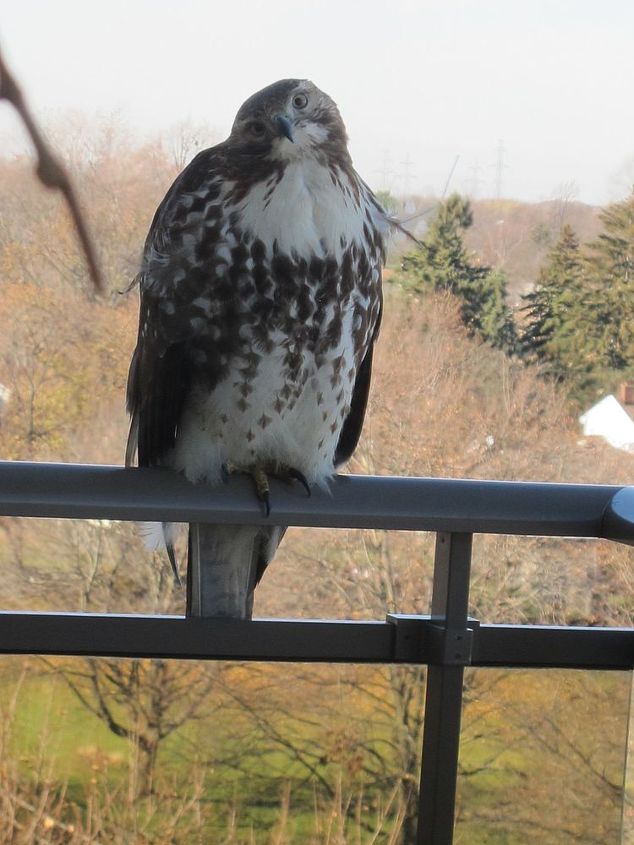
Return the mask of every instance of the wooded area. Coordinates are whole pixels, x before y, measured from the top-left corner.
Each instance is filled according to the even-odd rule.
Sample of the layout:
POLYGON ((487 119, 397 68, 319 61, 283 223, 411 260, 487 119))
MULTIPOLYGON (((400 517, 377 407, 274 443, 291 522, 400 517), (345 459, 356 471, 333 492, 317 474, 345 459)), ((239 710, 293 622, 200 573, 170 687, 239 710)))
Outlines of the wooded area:
MULTIPOLYGON (((410 667, 319 667, 67 659, 3 658, 0 665, 0 842, 247 843, 333 845, 410 842, 416 814, 424 670, 410 667)), ((631 483, 634 457, 600 441, 580 438, 578 407, 610 392, 634 367, 632 263, 634 196, 599 212, 558 203, 539 211, 516 204, 503 211, 523 256, 528 250, 537 269, 530 289, 515 277, 513 250, 504 248, 489 204, 454 196, 435 203, 419 248, 397 241, 387 271, 385 315, 364 436, 349 469, 365 473, 614 483, 631 483)), ((110 294, 97 300, 87 279, 72 226, 58 197, 40 188, 26 159, 0 160, 0 381, 7 393, 0 411, 0 456, 4 459, 121 463, 126 436, 125 379, 136 332, 137 293, 128 290, 153 211, 176 173, 195 151, 204 133, 181 126, 169 140, 137 146, 113 123, 97 126, 66 124, 58 139, 92 225, 110 294)), ((468 673, 456 841, 477 845, 563 845, 619 842, 623 770, 631 679, 623 673, 530 672, 479 669, 468 673)), ((146 552, 135 525, 102 521, 31 521, 0 518, 0 570, 4 608, 182 614, 185 601, 162 554, 146 552)), ((426 613, 429 606, 433 537, 421 534, 291 529, 256 595, 257 616, 383 618, 386 611, 426 613)), ((634 584, 631 551, 606 543, 495 536, 475 538, 471 613, 484 621, 631 626, 634 584)))

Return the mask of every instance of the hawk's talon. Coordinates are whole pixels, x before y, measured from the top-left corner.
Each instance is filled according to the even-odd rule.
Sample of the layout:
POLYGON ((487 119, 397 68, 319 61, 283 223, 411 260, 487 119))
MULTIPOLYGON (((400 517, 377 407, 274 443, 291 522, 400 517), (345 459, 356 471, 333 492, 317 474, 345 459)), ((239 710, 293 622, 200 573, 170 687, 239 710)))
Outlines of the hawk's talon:
POLYGON ((312 491, 310 486, 304 474, 298 470, 293 468, 287 468, 284 477, 288 480, 294 480, 299 482, 303 487, 306 492, 308 497, 311 497, 312 491))

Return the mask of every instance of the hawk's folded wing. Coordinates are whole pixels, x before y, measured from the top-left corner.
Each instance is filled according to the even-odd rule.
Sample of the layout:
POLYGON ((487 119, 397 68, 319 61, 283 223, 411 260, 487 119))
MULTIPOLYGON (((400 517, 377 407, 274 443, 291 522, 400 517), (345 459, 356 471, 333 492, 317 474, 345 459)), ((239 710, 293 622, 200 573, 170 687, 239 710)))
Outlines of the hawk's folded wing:
POLYGON ((175 181, 155 213, 145 244, 141 271, 138 277, 140 288, 140 311, 138 340, 129 371, 127 390, 127 407, 132 419, 126 452, 126 464, 131 465, 137 449, 139 466, 158 465, 168 450, 174 446, 185 399, 191 385, 193 350, 203 344, 207 363, 206 377, 211 388, 217 380, 220 368, 212 363, 218 358, 212 337, 197 320, 200 316, 198 297, 203 286, 213 294, 213 266, 204 260, 214 248, 218 232, 213 219, 201 223, 199 211, 214 199, 213 175, 222 160, 221 144, 198 154, 175 181), (199 246, 204 239, 204 251, 199 246))

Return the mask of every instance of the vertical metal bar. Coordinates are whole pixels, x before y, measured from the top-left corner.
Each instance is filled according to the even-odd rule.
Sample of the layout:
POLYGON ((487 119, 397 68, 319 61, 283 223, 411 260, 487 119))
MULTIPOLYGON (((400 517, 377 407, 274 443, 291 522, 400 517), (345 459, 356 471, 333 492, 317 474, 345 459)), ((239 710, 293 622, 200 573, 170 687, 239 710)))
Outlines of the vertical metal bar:
POLYGON ((193 523, 189 525, 188 534, 188 551, 186 581, 186 616, 202 616, 201 597, 201 579, 200 556, 198 548, 198 524, 193 523), (194 554, 194 548, 196 548, 196 553, 194 554))
POLYGON ((453 839, 464 669, 464 664, 451 662, 460 658, 460 648, 454 650, 452 645, 470 636, 467 627, 472 535, 464 533, 441 533, 437 534, 432 602, 432 621, 441 628, 444 634, 439 661, 428 667, 426 691, 417 845, 452 845, 453 839))

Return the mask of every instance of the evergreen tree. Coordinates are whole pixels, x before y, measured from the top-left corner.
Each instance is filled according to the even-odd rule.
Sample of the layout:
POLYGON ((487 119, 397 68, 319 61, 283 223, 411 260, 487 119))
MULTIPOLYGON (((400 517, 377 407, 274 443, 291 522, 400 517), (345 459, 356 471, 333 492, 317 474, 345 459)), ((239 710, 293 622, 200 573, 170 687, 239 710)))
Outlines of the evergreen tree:
POLYGON ((618 381, 634 375, 634 192, 628 199, 610 206, 600 214, 604 230, 587 248, 585 255, 581 254, 577 238, 569 226, 564 226, 560 239, 548 256, 547 263, 541 270, 535 290, 525 297, 527 318, 520 340, 520 351, 528 361, 542 362, 556 379, 567 381, 578 399, 586 403, 612 390, 618 381))
MULTIPOLYGON (((507 303, 507 279, 503 272, 496 268, 486 268, 487 272, 482 276, 479 294, 477 300, 477 311, 473 314, 472 325, 477 332, 494 347, 502 349, 509 353, 517 351, 517 333, 511 310, 507 303)), ((470 307, 473 311, 473 295, 470 301, 470 307)))
POLYGON ((527 361, 544 363, 555 378, 561 380, 582 369, 587 357, 581 347, 580 336, 584 327, 585 310, 583 306, 583 262, 580 252, 578 239, 571 227, 567 224, 562 230, 560 238, 548 255, 546 264, 541 268, 536 286, 530 293, 523 297, 527 316, 519 341, 520 352, 527 361))
POLYGON ((621 378, 626 370, 630 375, 634 369, 634 192, 625 200, 610 206, 600 214, 604 229, 595 241, 588 245, 588 280, 585 304, 593 316, 593 330, 592 335, 593 349, 598 365, 620 372, 621 378))
POLYGON ((473 261, 463 244, 462 233, 473 224, 473 213, 468 199, 454 194, 440 204, 423 241, 418 248, 404 257, 399 281, 406 286, 422 291, 447 290, 461 299, 461 317, 463 322, 472 333, 478 335, 493 346, 511 351, 515 346, 515 330, 511 313, 506 301, 506 279, 500 271, 473 261))

